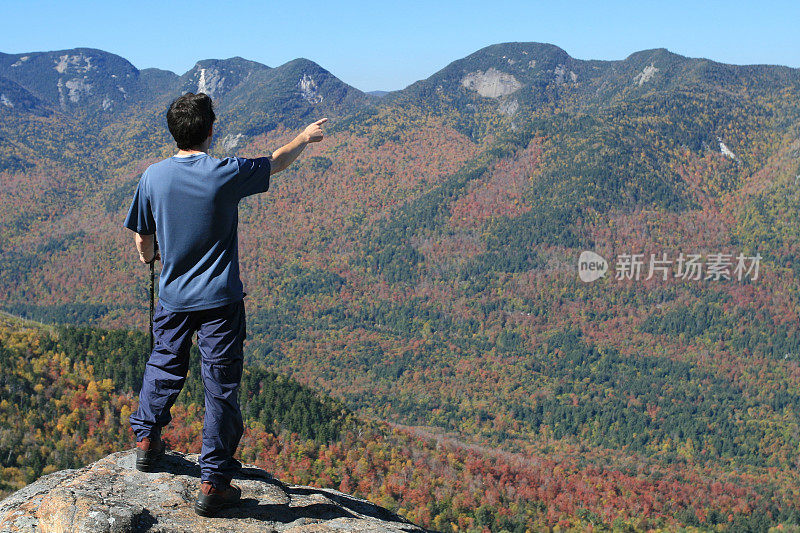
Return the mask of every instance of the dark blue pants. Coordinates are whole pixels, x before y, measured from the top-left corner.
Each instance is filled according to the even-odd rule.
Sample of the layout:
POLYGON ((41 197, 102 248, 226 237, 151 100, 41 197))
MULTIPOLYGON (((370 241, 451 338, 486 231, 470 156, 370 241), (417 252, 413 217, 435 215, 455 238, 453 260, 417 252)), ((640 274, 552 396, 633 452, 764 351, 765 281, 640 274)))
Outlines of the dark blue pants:
POLYGON ((201 354, 201 370, 205 391, 205 412, 200 459, 201 481, 209 481, 217 487, 226 485, 241 468, 241 463, 233 458, 243 432, 243 423, 238 397, 243 361, 243 342, 246 336, 246 322, 244 302, 240 301, 207 310, 180 312, 169 312, 159 302, 155 308, 153 322, 154 348, 146 365, 137 411, 130 416, 129 420, 138 441, 146 437, 160 436, 162 428, 171 421, 170 410, 183 386, 187 375, 193 333, 197 331, 198 346, 201 354))

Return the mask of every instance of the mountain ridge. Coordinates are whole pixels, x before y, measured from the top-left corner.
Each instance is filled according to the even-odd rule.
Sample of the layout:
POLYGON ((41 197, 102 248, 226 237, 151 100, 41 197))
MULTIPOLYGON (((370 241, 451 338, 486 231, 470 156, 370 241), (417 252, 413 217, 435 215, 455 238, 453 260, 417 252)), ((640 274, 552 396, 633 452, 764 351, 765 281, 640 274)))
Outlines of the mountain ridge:
MULTIPOLYGON (((695 58, 675 53, 663 47, 635 51, 622 59, 606 60, 574 58, 562 48, 550 43, 516 41, 492 44, 451 62, 429 76, 418 80, 401 89, 379 92, 389 96, 416 92, 420 84, 435 83, 460 69, 464 75, 469 71, 484 70, 490 67, 499 68, 492 60, 505 59, 509 66, 520 62, 523 56, 528 56, 528 67, 539 72, 549 72, 558 83, 586 76, 590 69, 614 69, 629 64, 638 64, 641 69, 657 58, 662 61, 696 65, 708 64, 714 70, 723 66, 729 70, 745 72, 778 69, 786 76, 798 76, 800 69, 776 64, 726 64, 706 58, 695 58), (564 73, 557 69, 563 64, 564 73), (574 72, 573 67, 584 72, 574 72)), ((245 66, 250 67, 250 73, 284 69, 288 70, 298 64, 320 70, 361 94, 368 96, 375 91, 364 92, 350 86, 312 60, 299 57, 274 67, 238 56, 225 59, 199 59, 193 67, 183 73, 152 67, 139 69, 122 56, 94 48, 79 47, 71 49, 17 53, 12 54, 0 52, 0 75, 13 81, 30 90, 31 77, 23 75, 24 67, 45 61, 49 67, 63 74, 84 74, 107 63, 127 70, 121 74, 139 76, 145 72, 151 76, 157 73, 160 78, 180 79, 185 90, 195 84, 195 90, 208 87, 203 84, 198 86, 197 71, 209 66, 229 68, 235 66, 240 69, 245 66), (91 59, 99 60, 98 64, 92 65, 91 59)), ((65 107, 65 101, 80 102, 81 91, 87 92, 76 80, 71 89, 62 87, 57 99, 52 89, 35 91, 35 95, 65 107)), ((49 79, 54 77, 52 72, 39 69, 36 75, 49 79)), ((659 69, 643 74, 647 82, 659 69)), ((211 91, 213 98, 216 86, 211 91)))

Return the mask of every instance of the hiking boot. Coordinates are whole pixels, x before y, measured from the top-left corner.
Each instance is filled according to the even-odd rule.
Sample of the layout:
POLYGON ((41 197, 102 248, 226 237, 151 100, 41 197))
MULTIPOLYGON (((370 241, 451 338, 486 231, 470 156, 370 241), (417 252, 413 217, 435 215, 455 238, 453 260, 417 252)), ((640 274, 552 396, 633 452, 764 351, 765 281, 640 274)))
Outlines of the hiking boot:
POLYGON ((147 436, 140 441, 136 443, 136 469, 145 472, 151 472, 155 465, 164 454, 165 448, 163 441, 157 436, 153 441, 147 436))
POLYGON ((223 488, 217 489, 209 481, 203 481, 194 507, 196 513, 201 516, 208 517, 214 516, 220 509, 227 506, 234 505, 240 501, 241 495, 241 489, 234 485, 229 485, 223 488))

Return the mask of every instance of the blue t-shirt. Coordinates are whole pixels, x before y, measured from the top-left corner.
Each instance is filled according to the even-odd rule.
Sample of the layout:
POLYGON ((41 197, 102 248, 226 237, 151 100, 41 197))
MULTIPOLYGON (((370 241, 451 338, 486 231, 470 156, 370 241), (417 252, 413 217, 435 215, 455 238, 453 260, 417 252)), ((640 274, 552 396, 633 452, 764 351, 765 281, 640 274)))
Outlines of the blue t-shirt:
POLYGON ((147 167, 140 180, 124 226, 142 235, 155 234, 161 255, 162 268, 159 285, 159 299, 163 307, 170 311, 188 311, 212 308, 241 300, 244 294, 239 274, 238 253, 238 203, 243 197, 267 191, 269 185, 270 161, 267 157, 254 159, 234 158, 217 159, 204 153, 183 157, 172 157, 147 167))

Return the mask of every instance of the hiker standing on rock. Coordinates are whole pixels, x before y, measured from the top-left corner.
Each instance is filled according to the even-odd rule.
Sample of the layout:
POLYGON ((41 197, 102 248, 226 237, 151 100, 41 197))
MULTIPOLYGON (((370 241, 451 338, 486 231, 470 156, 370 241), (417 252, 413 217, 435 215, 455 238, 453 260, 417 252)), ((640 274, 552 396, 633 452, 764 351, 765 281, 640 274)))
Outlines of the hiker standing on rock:
POLYGON ((185 383, 193 332, 197 332, 205 394, 205 414, 200 459, 201 483, 195 507, 196 513, 207 516, 240 499, 241 490, 229 482, 241 468, 241 463, 233 457, 243 432, 243 423, 238 397, 243 361, 243 341, 247 337, 243 286, 239 275, 238 252, 238 203, 242 198, 268 190, 270 176, 288 167, 308 144, 322 140, 324 118, 310 125, 292 141, 267 157, 248 159, 236 157, 217 159, 207 154, 212 141, 215 117, 210 96, 188 93, 172 102, 167 113, 168 129, 177 143, 178 153, 148 167, 142 175, 124 225, 135 233, 134 238, 140 261, 148 265, 158 259, 162 261, 158 301, 153 318, 154 345, 144 372, 138 409, 129 419, 136 438, 138 470, 149 471, 164 453, 161 431, 171 420, 170 410, 185 383), (156 251, 154 234, 160 246, 156 251))

